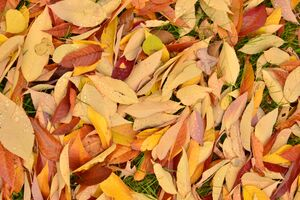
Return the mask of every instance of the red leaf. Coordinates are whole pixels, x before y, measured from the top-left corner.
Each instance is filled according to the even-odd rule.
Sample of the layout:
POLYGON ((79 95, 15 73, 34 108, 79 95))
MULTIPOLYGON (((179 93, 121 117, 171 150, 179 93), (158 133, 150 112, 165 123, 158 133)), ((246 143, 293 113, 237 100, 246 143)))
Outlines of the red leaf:
POLYGON ((62 124, 56 129, 51 133, 54 135, 64 135, 71 132, 76 125, 77 125, 80 120, 80 118, 78 117, 73 117, 71 121, 70 122, 66 124, 62 124))
POLYGON ((239 36, 244 36, 256 30, 257 30, 265 24, 267 16, 266 8, 264 5, 260 5, 245 12, 243 18, 242 25, 241 29, 239 33, 239 36))
POLYGON ((239 171, 236 178, 233 188, 238 185, 241 181, 241 177, 247 172, 250 171, 250 170, 252 166, 250 158, 239 171))
POLYGON ((70 68, 72 68, 76 66, 88 66, 93 64, 97 62, 101 57, 102 51, 103 51, 101 47, 98 45, 88 45, 88 46, 75 51, 68 54, 64 57, 60 63, 63 67, 70 68))
POLYGON ((12 153, 8 152, 2 144, 0 142, 0 176, 3 181, 11 188, 13 188, 14 182, 14 178, 15 174, 13 168, 14 170, 14 162, 13 158, 12 153))
POLYGON ((264 146, 264 150, 263 155, 265 155, 269 153, 273 146, 279 133, 279 131, 276 131, 270 138, 264 146))
POLYGON ((280 197, 285 193, 290 190, 291 186, 294 181, 298 176, 300 172, 300 157, 298 157, 296 161, 293 162, 285 176, 282 183, 279 186, 272 195, 270 199, 273 200, 274 200, 280 197))
POLYGON ((129 61, 124 57, 126 56, 123 56, 119 58, 118 61, 117 61, 112 73, 112 78, 123 80, 125 80, 130 74, 133 68, 134 64, 134 59, 133 61, 129 61))
POLYGON ((285 174, 288 170, 288 168, 280 166, 280 165, 270 163, 266 162, 264 162, 264 166, 269 170, 275 172, 282 173, 280 174, 285 174))
POLYGON ((182 42, 178 43, 174 43, 166 45, 166 46, 168 50, 168 51, 173 52, 180 52, 187 48, 191 46, 195 43, 199 41, 197 40, 193 40, 191 41, 182 42))
POLYGON ((108 178, 112 171, 112 170, 104 166, 100 166, 103 164, 98 164, 87 170, 82 172, 76 173, 77 177, 78 175, 79 177, 76 182, 80 184, 88 186, 93 185, 100 183, 106 179, 107 178, 108 178), (102 173, 99 173, 100 172, 102 173))
POLYGON ((300 144, 299 144, 295 146, 294 146, 291 148, 282 153, 281 156, 286 159, 290 161, 295 161, 300 158, 300 144))
POLYGON ((31 119, 31 123, 34 130, 39 149, 44 156, 48 159, 54 161, 58 161, 60 156, 60 152, 61 152, 63 147, 62 146, 60 142, 52 135, 49 132, 49 131, 40 125, 37 119, 31 119))

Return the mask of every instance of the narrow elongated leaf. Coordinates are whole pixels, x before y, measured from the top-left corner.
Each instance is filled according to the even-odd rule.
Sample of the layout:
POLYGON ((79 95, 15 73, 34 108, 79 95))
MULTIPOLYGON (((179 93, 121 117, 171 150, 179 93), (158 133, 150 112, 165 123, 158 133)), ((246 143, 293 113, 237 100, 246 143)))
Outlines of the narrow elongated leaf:
POLYGON ((232 124, 239 119, 243 112, 245 108, 247 101, 247 93, 244 93, 231 103, 225 112, 223 116, 222 123, 222 128, 220 129, 225 130, 223 129, 229 130, 232 124))
POLYGON ((50 160, 54 161, 58 161, 59 159, 62 148, 62 146, 60 142, 54 136, 50 134, 48 130, 41 126, 37 120, 35 119, 31 119, 31 123, 34 130, 38 145, 39 148, 41 152, 44 156, 50 160))
POLYGON ((242 143, 243 147, 247 150, 250 151, 250 149, 251 133, 252 133, 254 129, 251 124, 252 122, 252 118, 254 110, 254 101, 253 98, 247 106, 242 116, 240 124, 240 128, 242 143))
POLYGON ((271 47, 277 47, 281 46, 284 42, 282 39, 277 36, 268 34, 264 34, 249 40, 241 49, 238 50, 240 51, 247 54, 254 54, 259 53, 271 47))
POLYGON ((285 82, 284 88, 283 90, 284 96, 289 102, 293 102, 297 100, 300 95, 300 89, 299 87, 300 81, 298 77, 300 77, 300 67, 298 67, 292 71, 288 76, 285 82))
POLYGON ((82 48, 76 51, 70 53, 65 56, 59 64, 63 66, 63 67, 72 68, 78 66, 86 66, 91 65, 95 63, 99 60, 100 60, 102 52, 102 48, 98 45, 89 45, 89 46, 82 48))
POLYGON ((224 79, 227 83, 231 84, 235 84, 236 81, 240 70, 239 61, 236 54, 234 49, 226 42, 224 42, 223 45, 220 56, 219 61, 220 69, 222 73, 224 79))
POLYGON ((267 140, 270 138, 273 131, 273 127, 276 121, 278 114, 278 109, 274 109, 274 110, 267 114, 259 120, 255 127, 255 136, 264 144, 266 144, 267 140))
POLYGON ((51 20, 47 7, 45 7, 44 12, 36 18, 29 31, 25 40, 23 50, 24 52, 22 65, 21 67, 24 77, 28 82, 37 79, 41 74, 45 65, 48 63, 51 45, 52 45, 52 36, 49 34, 42 31, 44 30, 51 29, 52 25, 51 20), (40 50, 38 48, 40 44, 40 50))
POLYGON ((89 76, 89 77, 94 83, 96 87, 101 93, 109 98, 116 103, 127 104, 137 103, 138 101, 136 94, 127 84, 119 80, 108 77, 102 76, 104 77, 100 77, 96 75, 92 75, 94 76, 89 76))
POLYGON ((218 200, 220 196, 223 186, 223 183, 227 172, 229 167, 229 164, 227 164, 225 165, 218 170, 215 174, 212 181, 213 191, 213 200, 218 200))
POLYGON ((178 194, 183 198, 186 198, 189 194, 191 192, 191 188, 190 177, 188 160, 187 155, 184 149, 183 148, 181 158, 178 164, 177 169, 176 175, 177 181, 178 194))
POLYGON ((0 166, 0 176, 3 181, 10 187, 13 187, 13 185, 15 173, 13 169, 14 169, 14 162, 12 154, 6 150, 2 144, 0 142, 0 160, 2 164, 0 166))
POLYGON ((164 191, 170 194, 176 194, 177 192, 176 188, 173 181, 172 177, 170 173, 163 169, 161 165, 157 163, 154 163, 153 167, 155 175, 156 175, 158 181, 160 186, 161 186, 164 191))

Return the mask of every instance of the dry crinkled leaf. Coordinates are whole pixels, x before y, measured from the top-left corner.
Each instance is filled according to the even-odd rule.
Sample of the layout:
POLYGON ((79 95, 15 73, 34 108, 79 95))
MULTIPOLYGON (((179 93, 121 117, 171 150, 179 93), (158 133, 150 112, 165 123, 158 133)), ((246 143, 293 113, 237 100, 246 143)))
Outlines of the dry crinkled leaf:
POLYGON ((268 34, 263 34, 261 35, 249 40, 239 51, 240 51, 247 54, 254 54, 259 53, 271 47, 277 47, 281 46, 284 42, 280 37, 274 35, 268 34))
POLYGON ((230 84, 235 84, 236 81, 239 73, 240 69, 239 61, 237 57, 234 49, 226 42, 224 42, 223 45, 221 53, 220 52, 219 64, 222 75, 225 81, 230 84))
POLYGON ((42 41, 47 41, 52 44, 52 36, 49 34, 42 31, 52 28, 52 24, 48 9, 46 6, 41 15, 38 16, 33 23, 30 28, 24 43, 22 64, 21 67, 24 78, 28 81, 33 81, 38 78, 41 74, 44 67, 48 62, 49 58, 49 54, 48 50, 44 51, 45 46, 42 50, 43 54, 37 51, 36 46, 42 43, 42 41))
MULTIPOLYGON (((51 10, 59 17, 64 20, 72 23, 75 25, 82 27, 93 27, 100 24, 103 20, 104 21, 107 16, 106 14, 106 10, 100 5, 92 1, 88 0, 63 0, 51 5, 50 6, 51 10)), ((43 29, 46 30, 50 28, 48 28, 43 29)))
POLYGON ((25 162, 25 167, 30 170, 33 163, 32 156, 32 151, 34 140, 33 129, 29 119, 23 109, 18 106, 4 95, 0 94, 0 136, 0 141, 6 149, 7 149, 11 152, 22 158, 25 162), (17 140, 15 138, 23 138, 17 140))
POLYGON ((161 186, 164 191, 170 194, 176 194, 177 192, 176 188, 174 184, 173 179, 170 173, 163 169, 163 167, 159 164, 154 162, 153 167, 155 175, 156 176, 160 186, 161 186))
POLYGON ((273 127, 276 122, 276 121, 278 114, 278 108, 275 109, 269 113, 268 113, 259 120, 255 127, 255 135, 263 144, 267 144, 266 143, 271 136, 273 131, 273 127))
POLYGON ((105 96, 106 96, 116 103, 124 104, 128 104, 137 103, 138 101, 136 94, 127 84, 122 81, 105 76, 91 75, 89 77, 95 85, 98 90, 105 96))
POLYGON ((299 81, 300 73, 300 67, 298 67, 292 71, 288 76, 285 82, 285 84, 283 90, 284 95, 285 99, 292 103, 298 99, 300 95, 300 86, 299 88, 300 80, 299 81))

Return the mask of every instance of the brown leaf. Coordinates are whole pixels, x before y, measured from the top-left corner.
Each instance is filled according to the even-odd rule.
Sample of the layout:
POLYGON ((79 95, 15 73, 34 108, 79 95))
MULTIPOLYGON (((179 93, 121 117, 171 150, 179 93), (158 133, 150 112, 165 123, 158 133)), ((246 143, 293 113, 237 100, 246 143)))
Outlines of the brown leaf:
POLYGON ((300 120, 300 110, 298 111, 297 111, 290 117, 286 120, 279 123, 276 127, 276 129, 280 131, 281 130, 285 129, 286 128, 290 128, 292 126, 300 120))
POLYGON ((64 135, 70 133, 77 124, 79 123, 80 119, 79 117, 73 117, 71 121, 70 122, 66 124, 62 124, 51 133, 54 135, 64 135))
POLYGON ((40 125, 37 119, 31 119, 31 123, 34 130, 39 149, 44 156, 48 159, 54 161, 58 161, 60 156, 60 152, 61 152, 63 147, 62 146, 60 142, 54 136, 49 133, 49 131, 40 125))
POLYGON ((85 149, 89 155, 93 157, 97 155, 103 151, 104 151, 104 148, 102 147, 100 139, 98 134, 95 130, 93 133, 94 134, 89 134, 85 137, 82 139, 82 143, 85 149))
POLYGON ((65 96, 60 102, 56 108, 56 109, 51 119, 52 123, 54 124, 58 122, 62 119, 68 115, 69 111, 73 109, 72 107, 73 107, 75 103, 76 93, 75 89, 73 89, 70 82, 69 83, 67 87, 67 92, 65 96))
POLYGON ((90 186, 90 185, 94 185, 100 183, 106 179, 107 178, 108 178, 112 171, 110 168, 103 166, 101 165, 103 164, 97 164, 88 170, 76 173, 76 174, 78 177, 77 181, 76 182, 80 184, 90 186), (100 172, 102 173, 99 173, 100 172))
POLYGON ((68 23, 62 23, 60 24, 55 26, 50 29, 46 30, 43 31, 47 33, 48 33, 55 37, 60 38, 65 36, 70 33, 71 33, 72 29, 72 24, 68 23))
POLYGON ((66 55, 59 64, 67 68, 72 68, 76 66, 88 66, 93 64, 100 60, 103 49, 98 45, 88 45, 88 46, 72 52, 66 55))
POLYGON ((249 56, 246 60, 244 68, 243 76, 240 88, 240 94, 242 94, 246 92, 248 92, 248 101, 251 97, 252 91, 253 90, 254 80, 255 79, 254 74, 253 68, 250 62, 249 61, 249 56))
POLYGON ((134 16, 133 9, 128 9, 122 13, 119 18, 119 26, 120 26, 124 25, 122 35, 128 34, 127 33, 131 30, 132 30, 134 23, 134 16))

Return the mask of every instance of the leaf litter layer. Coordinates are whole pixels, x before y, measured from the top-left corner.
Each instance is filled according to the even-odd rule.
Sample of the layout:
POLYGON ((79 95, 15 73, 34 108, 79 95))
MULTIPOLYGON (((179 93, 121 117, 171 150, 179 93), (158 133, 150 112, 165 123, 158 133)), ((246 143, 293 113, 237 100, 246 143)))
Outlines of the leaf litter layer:
POLYGON ((94 199, 100 200, 195 199, 300 199, 300 104, 299 15, 300 7, 299 0, 249 1, 235 0, 230 1, 194 0, 79 0, 29 0, 24 1, 2 0, 0 4, 0 171, 0 199, 77 199, 81 200, 94 199))

